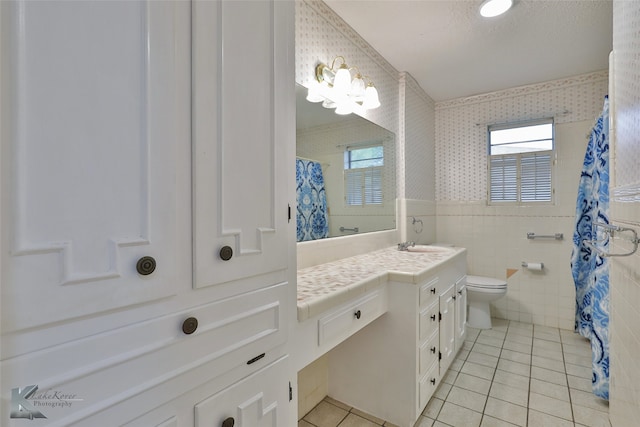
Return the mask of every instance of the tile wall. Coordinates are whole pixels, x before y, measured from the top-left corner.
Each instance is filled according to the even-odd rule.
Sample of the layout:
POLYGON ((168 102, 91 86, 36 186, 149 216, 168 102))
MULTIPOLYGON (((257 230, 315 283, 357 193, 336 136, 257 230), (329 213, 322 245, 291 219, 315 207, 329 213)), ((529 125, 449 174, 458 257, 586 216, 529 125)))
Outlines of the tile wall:
POLYGON ((604 71, 462 99, 436 103, 436 165, 437 241, 468 247, 468 273, 506 279, 509 274, 507 296, 492 305, 493 316, 506 319, 568 329, 573 328, 574 290, 570 266, 577 185, 590 130, 601 111, 608 84, 608 73, 604 71), (555 116, 557 158, 554 205, 538 206, 487 206, 487 147, 486 133, 488 124, 513 122, 555 116), (545 235, 563 233, 564 241, 527 239, 527 232, 545 235), (525 270, 520 265, 524 262, 543 262, 545 269, 541 272, 525 270))
MULTIPOLYGON (((613 223, 633 228, 640 233, 640 131, 640 2, 614 0, 614 31, 613 35, 614 55, 612 66, 613 82, 612 110, 611 219, 613 223)), ((611 294, 610 352, 611 360, 610 418, 613 427, 637 425, 640 416, 640 346, 640 252, 632 256, 611 258, 610 288, 611 294)), ((614 240, 613 251, 626 251, 629 245, 614 240)))

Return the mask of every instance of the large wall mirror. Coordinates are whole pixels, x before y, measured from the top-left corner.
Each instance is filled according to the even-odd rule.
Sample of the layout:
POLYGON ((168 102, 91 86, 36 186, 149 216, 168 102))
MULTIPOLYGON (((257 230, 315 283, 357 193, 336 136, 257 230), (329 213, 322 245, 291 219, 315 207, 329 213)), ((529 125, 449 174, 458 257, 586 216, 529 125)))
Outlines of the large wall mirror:
POLYGON ((343 116, 335 114, 333 109, 324 108, 321 103, 312 103, 306 100, 307 89, 297 84, 296 94, 297 118, 296 182, 297 192, 297 241, 304 241, 392 229, 396 229, 395 206, 396 201, 395 134, 355 114, 343 116))

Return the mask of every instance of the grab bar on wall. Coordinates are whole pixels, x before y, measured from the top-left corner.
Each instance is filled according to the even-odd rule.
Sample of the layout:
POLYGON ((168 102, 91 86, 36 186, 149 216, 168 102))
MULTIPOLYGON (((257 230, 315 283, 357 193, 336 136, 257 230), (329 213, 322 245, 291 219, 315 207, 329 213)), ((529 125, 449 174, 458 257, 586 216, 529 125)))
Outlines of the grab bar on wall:
POLYGON ((601 240, 583 240, 583 244, 597 252, 602 257, 627 256, 633 255, 637 250, 640 243, 636 230, 627 227, 623 227, 615 225, 597 222, 594 222, 594 226, 603 228, 606 235, 608 236, 601 240), (633 243, 633 249, 626 253, 614 254, 616 253, 606 253, 596 246, 599 243, 606 242, 610 237, 614 238, 617 236, 623 240, 633 243))
POLYGON ((342 232, 346 232, 345 231, 358 233, 359 232, 359 228, 358 227, 350 228, 346 228, 342 226, 338 229, 342 232))
POLYGON ((563 233, 556 233, 553 235, 536 235, 536 234, 532 232, 528 232, 527 235, 527 239, 546 238, 551 238, 557 240, 563 240, 563 233))

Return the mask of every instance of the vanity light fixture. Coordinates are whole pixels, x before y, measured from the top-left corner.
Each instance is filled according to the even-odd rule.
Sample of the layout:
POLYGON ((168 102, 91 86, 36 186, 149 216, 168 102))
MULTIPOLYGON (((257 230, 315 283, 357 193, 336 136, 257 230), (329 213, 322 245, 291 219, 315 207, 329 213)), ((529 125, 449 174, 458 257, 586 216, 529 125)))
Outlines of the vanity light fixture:
POLYGON ((510 9, 513 4, 513 0, 485 0, 480 7, 480 12, 481 16, 486 17, 493 17, 498 16, 504 13, 510 9))
POLYGON ((324 63, 320 63, 316 66, 315 75, 316 79, 309 85, 307 99, 311 102, 321 102, 324 108, 335 108, 337 114, 346 115, 358 110, 374 109, 380 107, 378 92, 370 78, 362 75, 357 67, 349 67, 343 56, 336 56, 333 60, 330 67, 324 63), (336 63, 339 59, 341 63, 336 70, 336 63), (354 73, 352 78, 352 69, 354 73))

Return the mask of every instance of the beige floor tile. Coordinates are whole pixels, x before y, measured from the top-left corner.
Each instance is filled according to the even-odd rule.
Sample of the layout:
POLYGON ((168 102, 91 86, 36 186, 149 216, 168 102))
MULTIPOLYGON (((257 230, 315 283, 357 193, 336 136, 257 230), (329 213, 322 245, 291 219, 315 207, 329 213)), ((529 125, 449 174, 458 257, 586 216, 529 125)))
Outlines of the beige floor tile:
POLYGON ((393 424, 389 422, 386 422, 382 425, 385 427, 400 427, 397 425, 393 424))
POLYGON ((339 427, 379 427, 383 424, 378 424, 366 419, 354 414, 355 413, 350 413, 339 425, 339 427))
POLYGON ((576 377, 568 374, 567 378, 570 388, 572 388, 587 392, 592 392, 592 384, 591 379, 576 377))
POLYGON ((555 342, 544 340, 537 338, 534 337, 533 341, 533 345, 534 349, 539 348, 537 349, 541 349, 548 350, 558 352, 562 352, 562 346, 560 342, 555 342))
POLYGON ((595 396, 593 393, 583 391, 575 389, 570 389, 571 400, 572 404, 581 406, 608 413, 609 409, 609 405, 608 402, 595 396))
POLYGON ((414 425, 414 427, 432 427, 435 421, 434 419, 427 417, 421 415, 417 421, 414 425))
POLYGON ((376 417, 372 415, 366 413, 358 409, 354 408, 351 411, 351 413, 363 418, 376 424, 377 425, 382 425, 384 424, 384 420, 376 417))
POLYGON ((532 345, 533 340, 532 337, 533 336, 521 335, 515 332, 514 333, 510 332, 506 335, 505 342, 516 343, 518 343, 528 345, 532 345))
POLYGON ((561 375, 556 371, 535 366, 531 366, 531 377, 559 385, 567 386, 566 375, 561 375))
POLYGON ((592 365, 592 359, 590 354, 581 355, 577 355, 569 353, 565 353, 564 356, 565 362, 568 363, 580 366, 591 367, 592 365))
POLYGON ((567 374, 583 378, 592 378, 592 366, 585 367, 585 366, 574 365, 569 363, 565 363, 565 366, 567 374))
POLYGON ((451 426, 470 427, 479 427, 482 418, 482 414, 460 406, 451 403, 445 402, 436 421, 442 422, 451 426))
POLYGON ((524 364, 504 359, 501 359, 498 364, 498 369, 512 373, 524 376, 529 376, 530 374, 531 366, 527 364, 524 364))
POLYGON ((512 427, 516 424, 512 424, 502 420, 486 415, 484 415, 482 419, 481 426, 479 427, 512 427))
POLYGON ((482 413, 484 409, 487 399, 487 395, 468 390, 454 386, 447 397, 446 402, 452 403, 457 405, 463 407, 482 413))
POLYGON ((313 424, 308 423, 307 421, 301 420, 299 421, 298 422, 298 427, 314 427, 313 424))
POLYGON ((528 354, 532 354, 532 347, 531 343, 528 344, 515 342, 511 341, 505 341, 502 349, 506 349, 523 353, 528 354))
POLYGON ((491 387, 489 395, 495 398, 526 407, 528 403, 528 391, 524 389, 511 386, 494 382, 491 387))
POLYGON ((444 403, 444 401, 440 399, 432 397, 425 408, 422 413, 423 416, 431 418, 435 420, 437 417, 444 403))
POLYGON ((482 335, 477 338, 476 343, 479 343, 489 345, 500 348, 503 346, 504 340, 503 338, 498 338, 491 336, 482 336, 482 335))
POLYGON ((485 414, 501 420, 506 421, 519 426, 526 426, 527 420, 527 411, 526 407, 516 405, 512 403, 489 397, 487 403, 485 410, 485 414))
POLYGON ((533 346, 532 355, 551 359, 559 361, 564 361, 563 352, 558 350, 552 350, 533 346))
POLYGON ((610 427, 611 425, 609 418, 608 413, 577 405, 573 404, 573 413, 575 422, 590 427, 610 427))
POLYGON ((495 369, 493 368, 481 365, 471 362, 466 361, 463 367, 460 372, 476 376, 482 378, 490 380, 492 379, 495 371, 495 369))
POLYGON ((481 343, 477 343, 472 347, 472 352, 476 352, 496 357, 500 357, 501 351, 501 349, 497 347, 493 346, 486 345, 481 343))
POLYGON ((530 379, 528 377, 499 370, 497 370, 493 380, 495 384, 498 383, 506 385, 524 390, 528 392, 530 379))
POLYGON ((303 418, 306 421, 318 427, 336 427, 349 413, 345 410, 329 403, 322 401, 303 418))
POLYGON ((534 338, 537 339, 553 342, 558 343, 562 342, 559 334, 556 330, 556 332, 554 335, 553 333, 541 332, 534 331, 534 338))
POLYGON ((544 413, 529 409, 528 414, 528 427, 574 427, 573 422, 544 413))
POLYGON ((349 411, 353 408, 352 407, 344 403, 330 397, 331 396, 326 396, 323 400, 328 403, 330 403, 341 408, 347 410, 345 411, 349 411))
POLYGON ((522 353, 506 349, 503 349, 500 355, 501 359, 509 360, 511 361, 529 365, 531 362, 532 356, 529 354, 522 353))
POLYGON ((435 421, 433 425, 433 427, 453 427, 449 425, 441 422, 439 421, 435 421))
POLYGON ((563 400, 569 402, 569 390, 567 386, 563 386, 547 382, 532 378, 530 384, 530 391, 536 393, 550 397, 563 400))
POLYGON ((532 365, 539 367, 556 371, 563 374, 565 373, 565 365, 563 361, 548 358, 535 355, 536 356, 532 356, 532 365))
POLYGON ((503 340, 506 334, 506 331, 499 330, 493 329, 485 329, 487 330, 482 330, 479 335, 481 337, 492 337, 496 338, 501 339, 503 340))
MULTIPOLYGON (((441 382, 436 390, 433 395, 434 396, 440 399, 445 400, 452 387, 452 385, 441 382)), ((456 383, 460 380, 460 375, 456 378, 456 383)))
POLYGON ((473 391, 479 393, 488 394, 491 387, 491 381, 486 379, 464 373, 460 373, 458 376, 454 385, 458 387, 473 391))
POLYGON ((590 344, 587 340, 583 345, 567 344, 563 344, 563 352, 578 355, 582 355, 582 356, 591 354, 590 353, 590 344))
POLYGON ((454 384, 456 378, 458 374, 458 372, 450 370, 448 370, 445 374, 442 379, 442 382, 449 384, 454 384))
POLYGON ((496 367, 498 363, 498 357, 494 356, 487 355, 482 353, 476 352, 473 349, 465 361, 479 364, 484 366, 488 366, 492 368, 496 367))
POLYGON ((571 421, 572 421, 572 410, 570 402, 559 400, 554 398, 531 392, 529 398, 529 408, 537 411, 551 415, 571 421))
POLYGON ((464 360, 461 360, 456 358, 451 364, 449 368, 449 369, 454 371, 459 372, 462 367, 464 363, 464 360))

